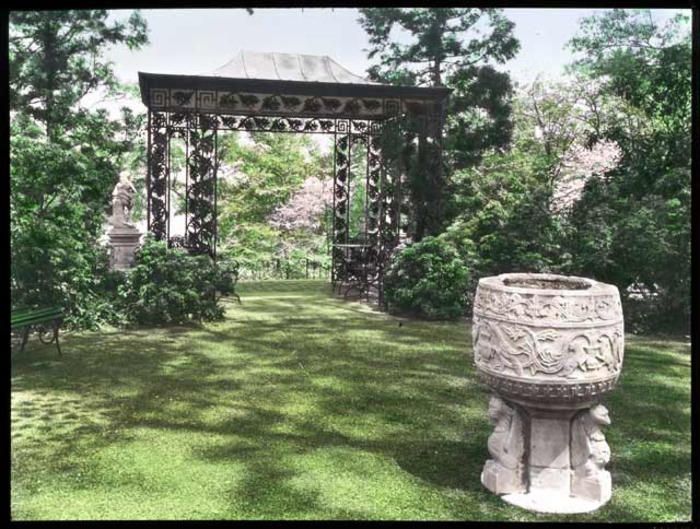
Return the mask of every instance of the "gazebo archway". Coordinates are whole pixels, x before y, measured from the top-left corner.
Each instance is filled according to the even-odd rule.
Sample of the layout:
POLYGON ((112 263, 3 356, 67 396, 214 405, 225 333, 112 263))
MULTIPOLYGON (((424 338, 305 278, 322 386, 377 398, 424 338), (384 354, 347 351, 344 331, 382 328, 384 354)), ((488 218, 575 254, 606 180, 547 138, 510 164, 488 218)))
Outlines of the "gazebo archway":
POLYGON ((219 131, 236 130, 332 134, 334 139, 332 284, 357 283, 364 290, 369 282, 377 286, 381 304, 384 265, 392 249, 397 245, 402 222, 401 207, 403 200, 401 171, 387 171, 387 160, 382 151, 382 136, 387 123, 410 123, 418 147, 418 158, 425 161, 421 170, 442 174, 441 132, 449 89, 442 87, 395 86, 371 82, 350 72, 329 57, 280 53, 242 52, 210 75, 176 75, 139 72, 141 99, 148 109, 147 192, 147 227, 156 239, 168 241, 168 245, 183 246, 193 253, 205 253, 215 257, 217 241, 217 135, 219 131), (367 202, 364 241, 356 246, 349 238, 349 171, 354 149, 361 144, 366 148, 367 164, 366 178, 367 202), (185 175, 185 240, 175 240, 170 234, 170 143, 173 138, 183 139, 186 152, 185 175))

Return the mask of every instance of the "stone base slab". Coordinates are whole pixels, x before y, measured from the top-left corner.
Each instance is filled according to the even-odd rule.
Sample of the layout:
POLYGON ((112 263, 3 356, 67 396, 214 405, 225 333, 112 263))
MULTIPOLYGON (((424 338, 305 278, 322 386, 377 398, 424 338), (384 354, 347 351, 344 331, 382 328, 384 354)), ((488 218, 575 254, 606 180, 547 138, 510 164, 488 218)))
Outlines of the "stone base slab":
POLYGON ((534 512, 558 514, 574 514, 591 512, 599 508, 608 501, 594 501, 586 498, 570 496, 565 494, 557 493, 551 490, 539 490, 527 493, 515 494, 507 494, 500 497, 508 503, 534 512))

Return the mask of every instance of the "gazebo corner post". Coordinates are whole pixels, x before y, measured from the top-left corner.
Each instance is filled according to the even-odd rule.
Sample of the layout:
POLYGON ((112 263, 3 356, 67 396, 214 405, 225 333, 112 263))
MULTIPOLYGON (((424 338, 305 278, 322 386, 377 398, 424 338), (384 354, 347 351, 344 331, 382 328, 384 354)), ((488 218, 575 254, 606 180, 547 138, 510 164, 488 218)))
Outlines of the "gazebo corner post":
POLYGON ((332 207, 330 227, 331 271, 331 284, 334 291, 335 291, 337 279, 336 266, 337 257, 336 256, 336 249, 335 245, 336 239, 335 235, 336 231, 335 225, 336 207, 337 165, 337 157, 338 141, 337 137, 338 119, 336 118, 335 120, 333 136, 334 147, 333 154, 333 174, 332 197, 332 207))
POLYGON ((165 113, 166 123, 166 163, 165 161, 167 167, 165 185, 165 200, 167 213, 166 222, 166 233, 165 237, 167 248, 171 247, 170 227, 171 207, 171 180, 172 176, 171 167, 171 151, 172 129, 170 121, 170 113, 165 113))
POLYGON ((153 234, 155 240, 161 241, 166 238, 167 220, 166 186, 168 168, 167 163, 167 131, 159 130, 165 127, 163 112, 154 112, 149 109, 149 149, 147 155, 147 163, 148 167, 147 174, 147 215, 148 231, 153 234))
POLYGON ((152 157, 151 148, 151 110, 149 106, 147 110, 147 144, 146 177, 146 203, 147 223, 146 228, 148 233, 151 233, 151 161, 152 157))
POLYGON ((370 198, 369 194, 370 186, 370 167, 371 163, 370 158, 370 139, 369 132, 364 135, 365 153, 365 169, 364 186, 365 188, 363 202, 363 229, 362 236, 365 243, 369 243, 370 203, 369 205, 370 198))
POLYGON ((397 112, 384 119, 381 129, 381 140, 378 145, 379 195, 378 202, 379 208, 378 221, 378 258, 379 262, 378 285, 378 305, 384 310, 388 309, 386 302, 384 285, 387 269, 390 263, 393 252, 398 243, 398 236, 400 228, 400 197, 402 165, 401 156, 401 146, 398 151, 390 149, 388 145, 403 145, 403 141, 396 142, 397 138, 403 139, 404 117, 397 112))
MULTIPOLYGON (((353 190, 352 182, 353 178, 352 161, 353 136, 351 130, 351 122, 349 122, 347 137, 347 166, 346 189, 347 193, 346 210, 345 236, 343 242, 347 245, 350 241, 350 221, 351 219, 350 215, 352 206, 353 194, 352 196, 353 190)), ((345 263, 346 267, 345 275, 347 276, 347 259, 345 263)))
POLYGON ((188 119, 187 134, 191 148, 186 161, 189 184, 186 195, 186 201, 191 203, 188 209, 189 216, 186 220, 186 245, 190 253, 205 254, 214 257, 215 236, 216 182, 216 160, 217 120, 201 113, 193 113, 191 123, 188 119))
POLYGON ((212 213, 213 217, 213 227, 214 231, 213 236, 212 257, 215 261, 217 257, 218 235, 218 170, 219 166, 218 151, 218 119, 215 123, 214 144, 214 176, 214 205, 212 213))
POLYGON ((381 260, 380 224, 381 204, 380 191, 381 169, 380 145, 378 138, 378 133, 373 123, 370 123, 366 140, 367 148, 366 206, 366 232, 372 261, 370 269, 371 273, 370 284, 375 286, 377 290, 378 302, 380 302, 381 260))
POLYGON ((188 232, 187 230, 189 214, 189 202, 188 198, 189 194, 189 158, 190 154, 189 152, 190 138, 191 116, 192 115, 188 114, 185 116, 184 123, 185 129, 183 133, 183 137, 185 144, 185 161, 184 165, 185 179, 184 224, 185 228, 183 236, 183 241, 186 248, 188 245, 188 232))
POLYGON ((347 275, 347 261, 344 248, 337 245, 347 244, 349 225, 349 218, 350 196, 349 191, 350 169, 350 121, 346 119, 338 119, 336 126, 334 149, 334 196, 333 219, 333 272, 336 284, 341 286, 347 275))

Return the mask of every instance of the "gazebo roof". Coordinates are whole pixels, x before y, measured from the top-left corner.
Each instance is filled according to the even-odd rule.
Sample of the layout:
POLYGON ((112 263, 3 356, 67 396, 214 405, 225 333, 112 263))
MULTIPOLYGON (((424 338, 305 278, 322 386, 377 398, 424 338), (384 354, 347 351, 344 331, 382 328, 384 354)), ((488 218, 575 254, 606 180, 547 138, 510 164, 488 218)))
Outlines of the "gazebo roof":
POLYGON ((269 52, 265 53, 243 50, 228 62, 211 73, 210 76, 229 78, 265 79, 269 80, 364 84, 374 85, 378 84, 353 73, 328 56, 269 52))
POLYGON ((203 75, 179 75, 138 72, 142 101, 149 109, 177 111, 183 110, 251 115, 256 114, 313 115, 317 117, 362 117, 379 119, 416 104, 440 104, 449 96, 450 89, 443 87, 398 86, 373 82, 353 73, 328 56, 242 51, 213 72, 203 75), (279 96, 287 97, 280 101, 279 96))

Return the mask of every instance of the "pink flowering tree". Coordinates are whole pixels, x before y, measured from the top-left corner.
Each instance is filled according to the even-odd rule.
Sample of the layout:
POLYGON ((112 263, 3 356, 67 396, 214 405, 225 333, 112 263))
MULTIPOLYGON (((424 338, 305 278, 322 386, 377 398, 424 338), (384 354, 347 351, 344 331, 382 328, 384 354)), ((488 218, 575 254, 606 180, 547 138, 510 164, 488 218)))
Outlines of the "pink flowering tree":
POLYGON ((573 205, 581 196, 586 183, 593 176, 601 177, 618 166, 622 157, 622 151, 616 142, 608 140, 602 140, 595 143, 590 149, 579 143, 574 143, 564 154, 560 160, 560 167, 554 183, 552 200, 550 206, 553 213, 560 214, 570 210, 573 205))
POLYGON ((604 130, 611 127, 630 113, 621 99, 610 96, 603 97, 602 92, 607 79, 595 81, 573 78, 558 82, 546 81, 538 78, 532 84, 521 89, 515 105, 516 124, 515 143, 523 152, 543 154, 549 168, 544 176, 544 181, 553 192, 548 211, 557 215, 565 214, 581 196, 587 182, 594 176, 601 177, 619 165, 622 155, 619 145, 614 141, 600 140, 588 146, 588 138, 601 138, 604 130))
POLYGON ((269 223, 272 227, 285 231, 306 230, 313 232, 318 232, 322 226, 321 222, 326 209, 332 206, 332 180, 311 176, 304 181, 302 185, 290 198, 286 203, 276 208, 270 216, 269 223))

